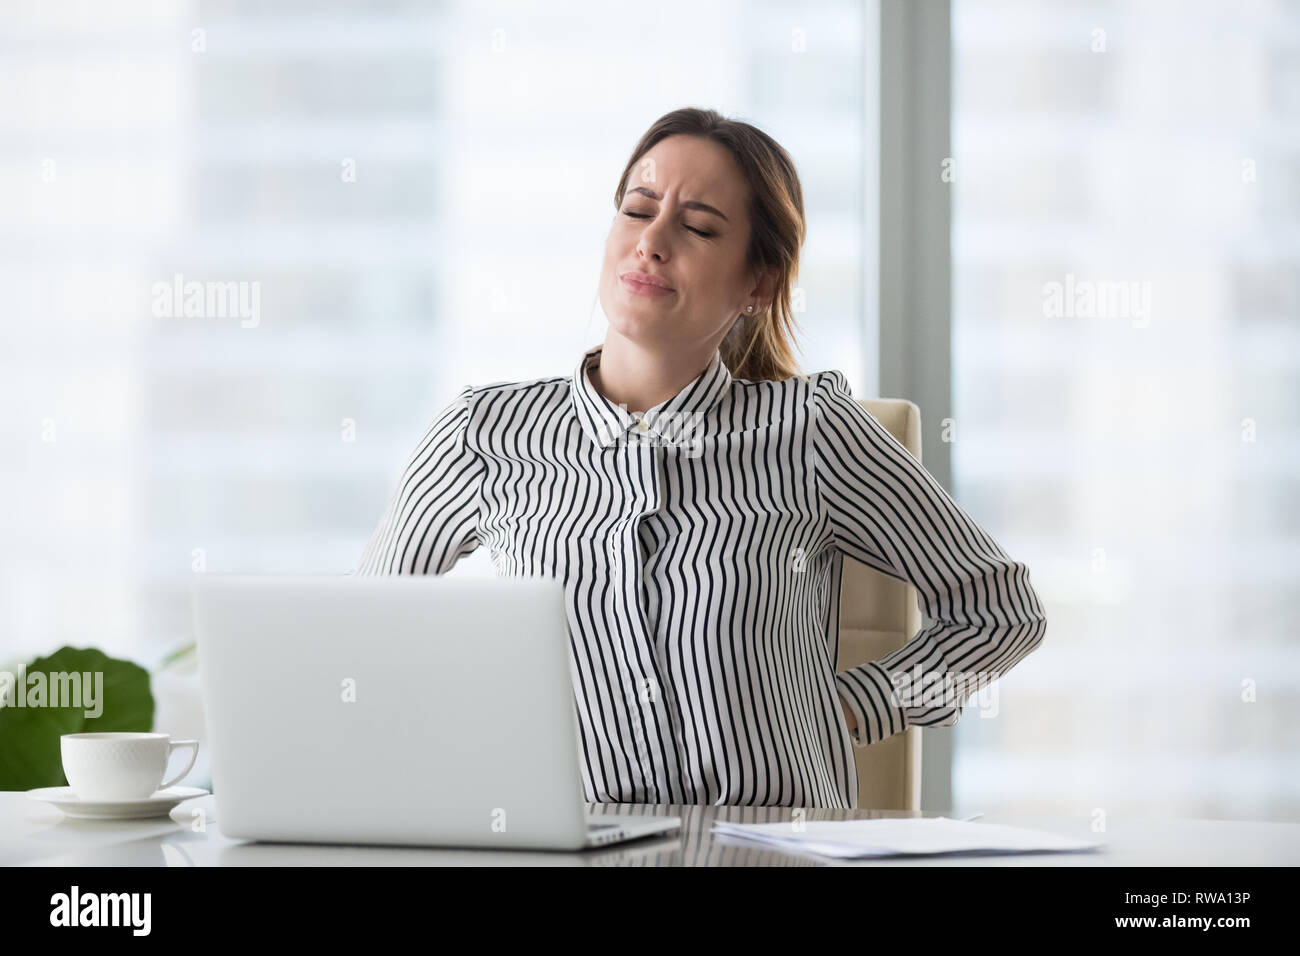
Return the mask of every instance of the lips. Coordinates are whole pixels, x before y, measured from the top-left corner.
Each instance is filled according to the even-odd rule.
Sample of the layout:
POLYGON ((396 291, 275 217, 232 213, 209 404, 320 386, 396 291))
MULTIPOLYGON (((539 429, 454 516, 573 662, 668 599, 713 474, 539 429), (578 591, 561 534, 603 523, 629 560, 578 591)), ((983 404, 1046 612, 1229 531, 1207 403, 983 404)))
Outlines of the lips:
POLYGON ((620 277, 625 281, 654 288, 662 289, 666 291, 672 291, 672 286, 665 280, 660 277, 648 273, 637 271, 629 271, 620 277))

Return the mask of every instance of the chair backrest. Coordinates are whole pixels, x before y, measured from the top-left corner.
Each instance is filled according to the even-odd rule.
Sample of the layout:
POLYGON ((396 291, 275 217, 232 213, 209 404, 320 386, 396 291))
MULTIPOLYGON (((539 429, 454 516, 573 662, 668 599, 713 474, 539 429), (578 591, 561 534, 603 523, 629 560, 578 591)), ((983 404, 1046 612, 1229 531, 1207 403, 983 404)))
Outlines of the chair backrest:
MULTIPOLYGON (((842 565, 840 611, 840 637, 837 672, 877 659, 900 647, 918 631, 922 622, 915 587, 881 573, 845 554, 842 565)), ((921 727, 912 727, 868 746, 854 748, 859 784, 859 809, 919 810, 921 785, 921 727)), ((913 402, 895 399, 875 399, 859 401, 920 463, 921 457, 920 410, 913 402)))

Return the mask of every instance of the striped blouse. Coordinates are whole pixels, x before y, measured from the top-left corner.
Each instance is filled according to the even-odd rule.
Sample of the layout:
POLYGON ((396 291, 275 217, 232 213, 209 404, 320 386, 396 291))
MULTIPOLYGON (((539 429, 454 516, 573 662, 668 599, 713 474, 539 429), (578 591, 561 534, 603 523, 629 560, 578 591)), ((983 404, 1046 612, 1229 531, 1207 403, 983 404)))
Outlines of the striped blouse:
POLYGON ((676 395, 638 417, 600 395, 587 376, 604 347, 587 350, 571 375, 465 387, 434 420, 411 456, 355 574, 443 574, 480 545, 488 546, 498 576, 547 576, 564 581, 585 797, 588 802, 855 807, 859 793, 853 751, 909 727, 952 725, 975 686, 971 675, 1003 674, 1042 642, 1046 620, 1024 564, 1011 560, 854 396, 837 369, 775 382, 733 379, 717 351, 704 371, 676 395), (908 643, 883 658, 836 674, 840 573, 844 553, 916 587, 927 622, 908 643), (904 692, 918 676, 955 679, 969 690, 940 699, 904 692), (857 733, 849 732, 839 700, 856 715, 857 733))

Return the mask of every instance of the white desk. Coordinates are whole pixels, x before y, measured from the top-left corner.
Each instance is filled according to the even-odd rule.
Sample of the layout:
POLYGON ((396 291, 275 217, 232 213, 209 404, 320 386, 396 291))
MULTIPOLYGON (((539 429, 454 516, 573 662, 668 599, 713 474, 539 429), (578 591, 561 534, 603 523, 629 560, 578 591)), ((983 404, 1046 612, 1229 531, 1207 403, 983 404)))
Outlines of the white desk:
MULTIPOLYGON (((24 792, 0 791, 0 866, 238 866, 247 865, 336 866, 371 865, 678 866, 938 866, 1279 866, 1300 865, 1300 823, 1243 822, 1190 819, 1110 819, 1107 833, 1091 834, 1088 819, 986 815, 979 821, 1030 827, 1102 840, 1108 845, 1101 851, 1084 853, 934 857, 841 863, 751 847, 710 835, 713 819, 770 822, 789 818, 789 808, 588 805, 592 813, 669 814, 683 818, 681 834, 577 853, 263 844, 231 840, 221 834, 212 795, 185 802, 172 811, 172 820, 134 821, 86 821, 67 818, 56 808, 29 799, 24 792), (206 811, 206 831, 193 832, 191 813, 197 807, 206 811)), ((807 820, 942 815, 817 809, 805 811, 807 820)))

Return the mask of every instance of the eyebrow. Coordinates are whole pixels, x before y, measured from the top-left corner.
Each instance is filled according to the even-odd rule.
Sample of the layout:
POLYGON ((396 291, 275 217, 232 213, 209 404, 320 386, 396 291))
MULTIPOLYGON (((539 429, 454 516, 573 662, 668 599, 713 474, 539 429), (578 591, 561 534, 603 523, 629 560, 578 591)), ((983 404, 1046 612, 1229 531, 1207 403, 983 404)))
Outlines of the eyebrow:
MULTIPOLYGON (((680 204, 686 208, 710 213, 719 217, 724 221, 729 221, 725 215, 715 208, 707 204, 696 201, 685 201, 680 204)), ((660 201, 662 196, 644 187, 635 187, 627 191, 627 196, 636 193, 642 194, 656 201, 660 201)))

